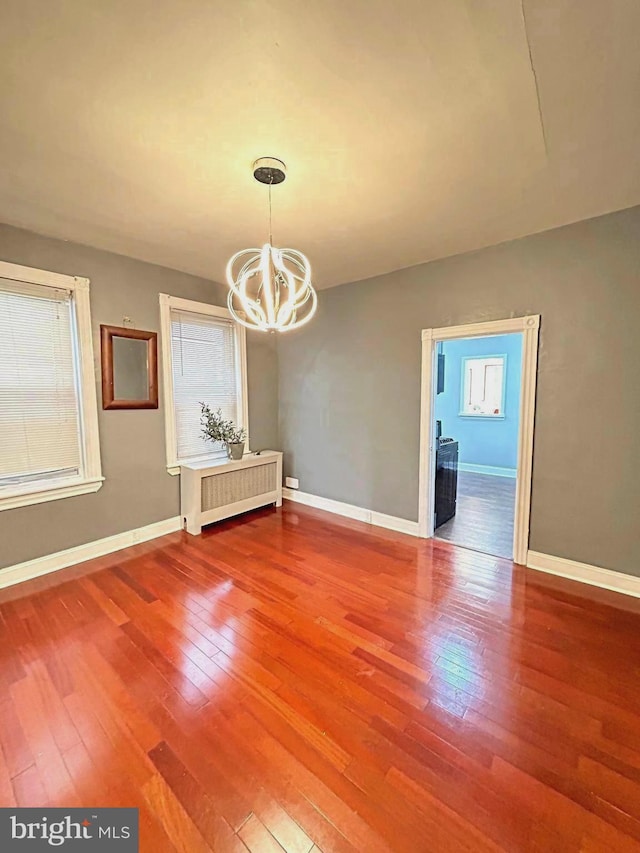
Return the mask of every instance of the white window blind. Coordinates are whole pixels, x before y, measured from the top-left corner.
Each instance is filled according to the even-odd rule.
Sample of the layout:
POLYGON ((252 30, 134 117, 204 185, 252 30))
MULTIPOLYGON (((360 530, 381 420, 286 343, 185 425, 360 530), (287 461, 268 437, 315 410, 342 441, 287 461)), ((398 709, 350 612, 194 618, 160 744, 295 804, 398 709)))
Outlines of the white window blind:
POLYGON ((201 414, 200 403, 206 403, 214 412, 220 407, 224 417, 242 426, 241 392, 235 326, 230 320, 206 315, 171 309, 171 340, 174 410, 178 462, 205 456, 224 457, 226 453, 222 447, 203 440, 201 433, 201 414))
POLYGON ((48 287, 0 279, 0 488, 11 488, 20 484, 79 476, 83 466, 80 432, 80 411, 76 362, 76 345, 73 303, 69 292, 48 287))

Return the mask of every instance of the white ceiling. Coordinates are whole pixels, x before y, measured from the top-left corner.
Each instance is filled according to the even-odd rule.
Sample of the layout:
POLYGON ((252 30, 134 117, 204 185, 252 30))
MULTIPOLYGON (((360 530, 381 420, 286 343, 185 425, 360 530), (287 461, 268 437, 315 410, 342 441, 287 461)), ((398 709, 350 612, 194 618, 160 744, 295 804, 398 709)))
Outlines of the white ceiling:
POLYGON ((487 0, 207 0, 2 0, 0 47, 0 221, 222 280, 227 257, 238 250, 267 240, 266 189, 252 181, 250 166, 255 157, 270 155, 284 159, 290 169, 287 183, 274 189, 274 243, 299 248, 311 258, 316 286, 326 287, 513 238, 640 203, 640 50, 640 2, 631 0, 487 0), (545 135, 540 121, 536 75, 545 135))

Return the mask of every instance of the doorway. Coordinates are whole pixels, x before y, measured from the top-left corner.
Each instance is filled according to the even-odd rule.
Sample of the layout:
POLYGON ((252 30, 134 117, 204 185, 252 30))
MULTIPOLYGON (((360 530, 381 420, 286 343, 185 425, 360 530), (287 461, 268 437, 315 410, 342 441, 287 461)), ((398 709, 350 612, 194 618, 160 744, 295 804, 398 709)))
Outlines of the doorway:
POLYGON ((526 563, 528 544, 539 315, 501 321, 423 330, 419 523, 421 536, 440 538, 468 548, 526 563))

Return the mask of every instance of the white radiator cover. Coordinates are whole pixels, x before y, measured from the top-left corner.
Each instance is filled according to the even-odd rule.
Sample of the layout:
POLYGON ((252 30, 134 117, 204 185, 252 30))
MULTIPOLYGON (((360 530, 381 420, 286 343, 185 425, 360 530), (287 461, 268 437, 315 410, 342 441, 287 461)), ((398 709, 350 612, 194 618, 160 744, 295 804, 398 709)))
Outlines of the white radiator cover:
POLYGON ((262 506, 272 504, 282 506, 282 453, 275 451, 263 451, 258 455, 250 454, 237 461, 228 460, 214 461, 207 460, 180 465, 181 511, 184 526, 189 533, 196 535, 200 533, 202 526, 262 506))

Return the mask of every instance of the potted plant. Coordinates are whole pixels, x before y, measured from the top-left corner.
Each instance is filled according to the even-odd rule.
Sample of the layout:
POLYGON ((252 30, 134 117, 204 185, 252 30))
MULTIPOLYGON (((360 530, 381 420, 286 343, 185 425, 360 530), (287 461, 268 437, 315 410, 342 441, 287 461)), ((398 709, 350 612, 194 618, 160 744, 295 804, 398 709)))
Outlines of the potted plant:
POLYGON ((207 440, 223 444, 230 459, 239 460, 243 458, 246 436, 246 429, 237 426, 230 420, 225 420, 219 407, 215 413, 207 404, 201 403, 201 424, 203 437, 207 440))

